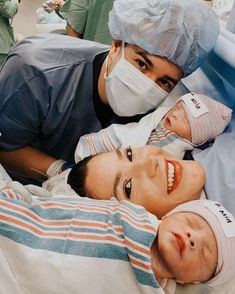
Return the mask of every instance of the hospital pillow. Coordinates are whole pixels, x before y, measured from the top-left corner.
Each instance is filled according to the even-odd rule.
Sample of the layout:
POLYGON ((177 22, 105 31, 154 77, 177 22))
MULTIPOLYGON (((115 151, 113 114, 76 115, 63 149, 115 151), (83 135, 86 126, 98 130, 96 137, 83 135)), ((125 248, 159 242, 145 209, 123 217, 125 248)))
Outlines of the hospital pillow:
POLYGON ((5 170, 1 164, 0 165, 0 188, 6 185, 6 183, 10 182, 12 181, 10 177, 5 170))
MULTIPOLYGON (((185 91, 191 91, 207 95, 225 104, 233 109, 233 116, 228 128, 226 130, 226 134, 223 134, 216 139, 214 145, 211 147, 194 156, 194 158, 202 163, 206 170, 207 178, 205 188, 208 198, 213 200, 217 200, 223 203, 226 208, 230 210, 235 216, 235 186, 234 182, 235 166, 235 152, 234 148, 235 144, 235 63, 235 35, 230 32, 222 29, 216 45, 206 62, 195 72, 188 77, 184 79, 174 91, 178 96, 185 93, 185 91)), ((169 99, 166 100, 164 106, 168 106, 167 102, 170 103, 169 99)), ((171 96, 171 101, 173 100, 171 96)))

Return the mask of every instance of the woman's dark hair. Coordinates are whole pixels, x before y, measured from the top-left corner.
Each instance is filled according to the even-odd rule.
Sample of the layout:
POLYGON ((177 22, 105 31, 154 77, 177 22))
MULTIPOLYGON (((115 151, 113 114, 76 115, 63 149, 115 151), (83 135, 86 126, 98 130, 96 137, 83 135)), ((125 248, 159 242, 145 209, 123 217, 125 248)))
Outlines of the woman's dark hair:
POLYGON ((68 177, 67 182, 71 187, 79 196, 84 197, 89 197, 89 193, 86 189, 85 186, 85 182, 87 174, 87 165, 90 160, 95 156, 93 155, 90 156, 80 161, 73 167, 69 173, 68 177))

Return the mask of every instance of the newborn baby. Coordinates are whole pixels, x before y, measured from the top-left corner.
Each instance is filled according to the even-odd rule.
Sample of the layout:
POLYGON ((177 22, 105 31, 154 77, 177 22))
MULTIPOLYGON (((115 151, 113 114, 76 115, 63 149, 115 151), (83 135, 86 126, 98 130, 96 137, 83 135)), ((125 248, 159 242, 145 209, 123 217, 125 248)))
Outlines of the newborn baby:
MULTIPOLYGON (((110 285, 112 285, 112 293, 164 293, 160 285, 165 284, 166 280, 174 280, 180 283, 205 282, 212 286, 220 285, 231 279, 234 274, 235 266, 235 259, 234 252, 235 244, 234 219, 220 204, 206 200, 190 202, 180 206, 167 215, 160 221, 141 207, 125 201, 118 202, 117 200, 99 201, 88 199, 71 198, 59 199, 41 199, 30 205, 18 199, 18 194, 10 190, 4 190, 0 196, 0 239, 3 256, 7 257, 2 264, 2 270, 11 270, 15 281, 27 292, 36 294, 57 292, 66 293, 76 293, 79 288, 79 293, 110 293, 110 285)), ((1 287, 5 286, 9 280, 2 278, 1 287)))
POLYGON ((202 145, 206 142, 210 141, 223 132, 231 118, 232 110, 221 103, 207 96, 193 93, 188 93, 180 98, 176 104, 171 109, 164 107, 159 107, 153 112, 145 116, 137 123, 132 123, 125 125, 114 124, 96 133, 92 133, 81 137, 77 146, 75 153, 75 160, 76 162, 88 156, 103 152, 112 151, 116 148, 131 146, 132 147, 138 147, 146 145, 153 145, 164 149, 178 158, 183 158, 185 151, 191 150, 196 146, 202 145))
MULTIPOLYGON (((145 116, 137 123, 132 123, 125 125, 114 124, 96 133, 92 133, 81 137, 78 143, 75 153, 75 160, 80 165, 84 166, 87 162, 83 163, 81 160, 89 156, 114 150, 118 148, 133 147, 139 147, 149 145, 160 147, 175 157, 182 159, 186 150, 191 150, 196 146, 202 145, 204 143, 210 141, 223 132, 231 118, 232 110, 226 106, 215 100, 204 95, 190 93, 181 97, 174 107, 170 109, 165 107, 160 107, 153 112, 145 116)), ((47 169, 47 176, 50 177, 59 173, 63 170, 74 166, 64 162, 63 160, 57 160, 47 169)), ((76 182, 82 177, 77 171, 79 170, 76 165, 72 172, 73 176, 71 176, 68 182, 75 191, 81 196, 76 189, 76 182)), ((45 187, 53 186, 57 184, 55 177, 44 184, 45 187)), ((105 195, 100 195, 100 197, 105 197, 105 195)), ((62 179, 58 178, 59 183, 62 179)))

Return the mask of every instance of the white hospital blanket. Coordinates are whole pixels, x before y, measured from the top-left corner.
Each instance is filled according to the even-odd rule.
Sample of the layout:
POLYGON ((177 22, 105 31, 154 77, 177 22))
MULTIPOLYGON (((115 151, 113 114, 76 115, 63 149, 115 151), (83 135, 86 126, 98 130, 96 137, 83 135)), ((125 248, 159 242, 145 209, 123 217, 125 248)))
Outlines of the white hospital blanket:
POLYGON ((0 189, 6 185, 6 183, 10 182, 11 181, 12 181, 10 177, 5 170, 1 164, 0 165, 0 189))

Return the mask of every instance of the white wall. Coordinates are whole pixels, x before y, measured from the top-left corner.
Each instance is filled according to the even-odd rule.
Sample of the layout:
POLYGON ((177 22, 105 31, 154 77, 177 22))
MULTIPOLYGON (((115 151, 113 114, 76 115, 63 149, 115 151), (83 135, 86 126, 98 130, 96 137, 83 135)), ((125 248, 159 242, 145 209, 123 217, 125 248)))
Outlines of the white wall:
POLYGON ((13 26, 15 30, 16 33, 19 33, 24 35, 25 36, 36 34, 36 10, 41 6, 44 1, 42 0, 22 0, 22 1, 19 5, 19 10, 16 16, 14 17, 13 22, 13 26))

